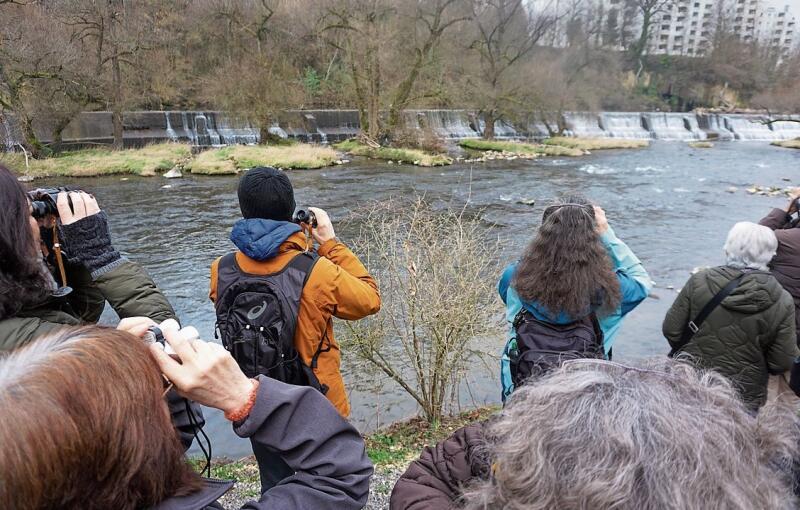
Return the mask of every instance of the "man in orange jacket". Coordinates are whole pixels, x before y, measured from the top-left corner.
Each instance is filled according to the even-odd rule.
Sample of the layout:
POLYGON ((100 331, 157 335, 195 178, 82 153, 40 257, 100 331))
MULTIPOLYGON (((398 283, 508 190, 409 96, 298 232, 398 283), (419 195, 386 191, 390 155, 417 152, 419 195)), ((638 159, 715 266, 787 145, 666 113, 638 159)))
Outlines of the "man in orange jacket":
MULTIPOLYGON (((312 207, 317 223, 313 233, 319 259, 313 267, 302 290, 294 339, 294 344, 304 363, 311 366, 311 360, 324 340, 324 347, 319 354, 314 372, 321 384, 327 386, 326 395, 342 416, 349 417, 350 408, 340 369, 340 349, 333 336, 332 317, 354 321, 378 312, 381 303, 377 284, 357 257, 341 242, 337 240, 328 214, 320 209, 312 207)), ((295 208, 293 188, 285 173, 270 167, 260 167, 249 170, 240 180, 238 191, 240 207, 244 218, 236 223, 231 234, 231 240, 239 250, 235 254, 235 261, 243 273, 262 275, 278 273, 295 257, 307 249, 307 238, 297 225, 290 222, 295 208)), ((210 297, 213 302, 217 299, 217 270, 220 258, 211 265, 211 280, 210 297)))

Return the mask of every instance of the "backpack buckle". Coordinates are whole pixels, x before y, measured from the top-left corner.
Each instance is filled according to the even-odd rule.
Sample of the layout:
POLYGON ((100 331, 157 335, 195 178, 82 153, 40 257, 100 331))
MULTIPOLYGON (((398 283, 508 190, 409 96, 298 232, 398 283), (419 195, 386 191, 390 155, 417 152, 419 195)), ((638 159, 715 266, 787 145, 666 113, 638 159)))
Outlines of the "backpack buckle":
POLYGON ((696 334, 699 330, 699 327, 693 322, 695 321, 689 321, 688 326, 688 327, 691 332, 696 334))

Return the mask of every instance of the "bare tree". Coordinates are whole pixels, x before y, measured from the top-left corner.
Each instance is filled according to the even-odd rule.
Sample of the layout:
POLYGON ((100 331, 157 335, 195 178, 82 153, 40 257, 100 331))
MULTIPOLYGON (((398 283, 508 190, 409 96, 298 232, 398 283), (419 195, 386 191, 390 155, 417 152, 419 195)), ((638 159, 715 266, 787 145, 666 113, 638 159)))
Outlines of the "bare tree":
POLYGON ((636 75, 638 80, 644 66, 642 58, 647 48, 650 36, 650 31, 652 26, 657 19, 658 15, 667 11, 672 8, 672 0, 627 0, 630 5, 636 9, 641 17, 639 38, 634 42, 630 48, 631 60, 639 65, 636 75))
POLYGON ((472 0, 470 4, 472 14, 471 19, 476 33, 469 46, 479 57, 479 90, 480 110, 485 121, 484 138, 493 139, 495 135, 495 123, 507 113, 509 106, 514 104, 523 90, 519 83, 513 80, 511 74, 521 61, 531 54, 540 40, 558 21, 560 14, 552 12, 550 3, 540 11, 534 11, 534 7, 521 0, 472 0))

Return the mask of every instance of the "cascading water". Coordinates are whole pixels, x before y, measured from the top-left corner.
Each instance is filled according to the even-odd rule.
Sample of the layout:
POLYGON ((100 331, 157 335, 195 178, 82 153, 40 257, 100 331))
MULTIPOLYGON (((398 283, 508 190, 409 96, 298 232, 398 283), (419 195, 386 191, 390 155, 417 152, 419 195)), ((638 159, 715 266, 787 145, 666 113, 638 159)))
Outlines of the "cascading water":
POLYGON ((184 111, 181 116, 182 116, 182 129, 186 137, 191 141, 192 145, 197 145, 197 138, 196 129, 190 126, 188 113, 184 111))
POLYGON ((424 118, 425 125, 433 130, 442 138, 449 139, 476 138, 481 136, 470 125, 469 117, 467 112, 462 110, 438 110, 433 110, 417 111, 418 118, 424 118))
POLYGON ((320 134, 324 134, 324 138, 330 142, 340 141, 357 136, 359 129, 358 111, 354 110, 312 110, 311 113, 315 116, 317 128, 320 134))
POLYGON ((12 133, 11 127, 9 122, 5 115, 0 115, 0 124, 3 128, 1 135, 2 135, 2 139, 3 145, 5 152, 13 152, 15 147, 15 142, 14 137, 12 133))
POLYGON ((202 146, 221 146, 221 139, 212 122, 213 120, 213 116, 202 113, 198 113, 195 117, 195 125, 197 133, 196 140, 196 144, 202 146))
POLYGON ((166 133, 170 140, 174 141, 178 141, 178 136, 176 132, 172 127, 170 119, 170 112, 165 111, 166 129, 166 133))
POLYGON ((761 117, 753 115, 726 115, 724 118, 725 125, 729 130, 733 132, 736 140, 761 141, 771 141, 777 138, 770 126, 763 123, 761 117))
POLYGON ((602 112, 599 117, 599 125, 604 131, 604 136, 615 138, 638 139, 647 139, 652 138, 652 133, 644 128, 642 122, 642 117, 640 113, 615 112, 602 112))
POLYGON ((253 145, 259 143, 259 130, 252 127, 249 123, 242 120, 237 121, 232 124, 230 119, 226 116, 218 114, 215 115, 216 123, 216 130, 220 137, 220 143, 224 145, 245 144, 253 145))
POLYGON ((781 140, 786 140, 800 138, 800 116, 796 115, 789 115, 785 116, 780 116, 779 118, 791 119, 791 121, 780 121, 772 123, 770 126, 776 139, 781 140))
POLYGON ((586 112, 564 112, 564 118, 567 130, 565 134, 574 136, 587 137, 602 137, 607 136, 605 130, 601 127, 599 117, 596 113, 586 112))
POLYGON ((694 116, 680 113, 642 113, 643 125, 652 133, 653 138, 664 140, 698 140, 705 139, 707 135, 700 129, 694 116))
POLYGON ((697 117, 699 127, 706 132, 707 138, 725 141, 734 140, 734 133, 725 126, 724 118, 718 114, 698 114, 697 117))

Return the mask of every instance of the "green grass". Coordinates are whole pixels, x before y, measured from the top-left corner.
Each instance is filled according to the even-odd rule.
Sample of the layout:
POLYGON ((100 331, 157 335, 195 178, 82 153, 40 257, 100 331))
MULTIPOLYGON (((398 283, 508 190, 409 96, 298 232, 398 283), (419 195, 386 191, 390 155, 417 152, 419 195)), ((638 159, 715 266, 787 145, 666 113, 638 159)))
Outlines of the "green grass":
POLYGON ((579 149, 565 147, 554 145, 545 145, 511 141, 488 140, 476 139, 466 139, 459 142, 460 146, 467 149, 472 150, 505 152, 520 155, 570 156, 568 157, 575 157, 584 155, 584 151, 579 149))
POLYGON ((453 163, 453 159, 443 154, 433 154, 417 149, 412 149, 388 147, 381 147, 375 148, 361 144, 355 140, 348 140, 338 143, 333 147, 338 150, 358 156, 368 157, 374 159, 380 159, 405 163, 426 167, 451 165, 453 163))
POLYGON ((574 149, 589 150, 624 149, 637 148, 641 148, 649 146, 649 141, 645 140, 614 139, 612 138, 589 138, 567 137, 552 137, 543 141, 544 145, 565 147, 574 149))
POLYGON ((249 146, 238 145, 204 151, 196 156, 186 167, 193 173, 202 174, 234 174, 241 170, 259 166, 271 166, 284 169, 314 169, 333 165, 337 159, 337 153, 329 147, 298 143, 289 145, 249 146))
POLYGON ((188 145, 176 143, 160 143, 141 148, 116 151, 105 148, 89 149, 62 153, 54 157, 30 161, 30 168, 26 168, 24 156, 18 153, 0 154, 0 162, 19 174, 25 174, 36 178, 54 176, 92 176, 118 174, 133 174, 147 176, 167 171, 191 157, 191 152, 188 145))
POLYGON ((772 145, 778 146, 780 147, 796 149, 800 149, 800 138, 795 139, 779 141, 772 142, 772 145))

